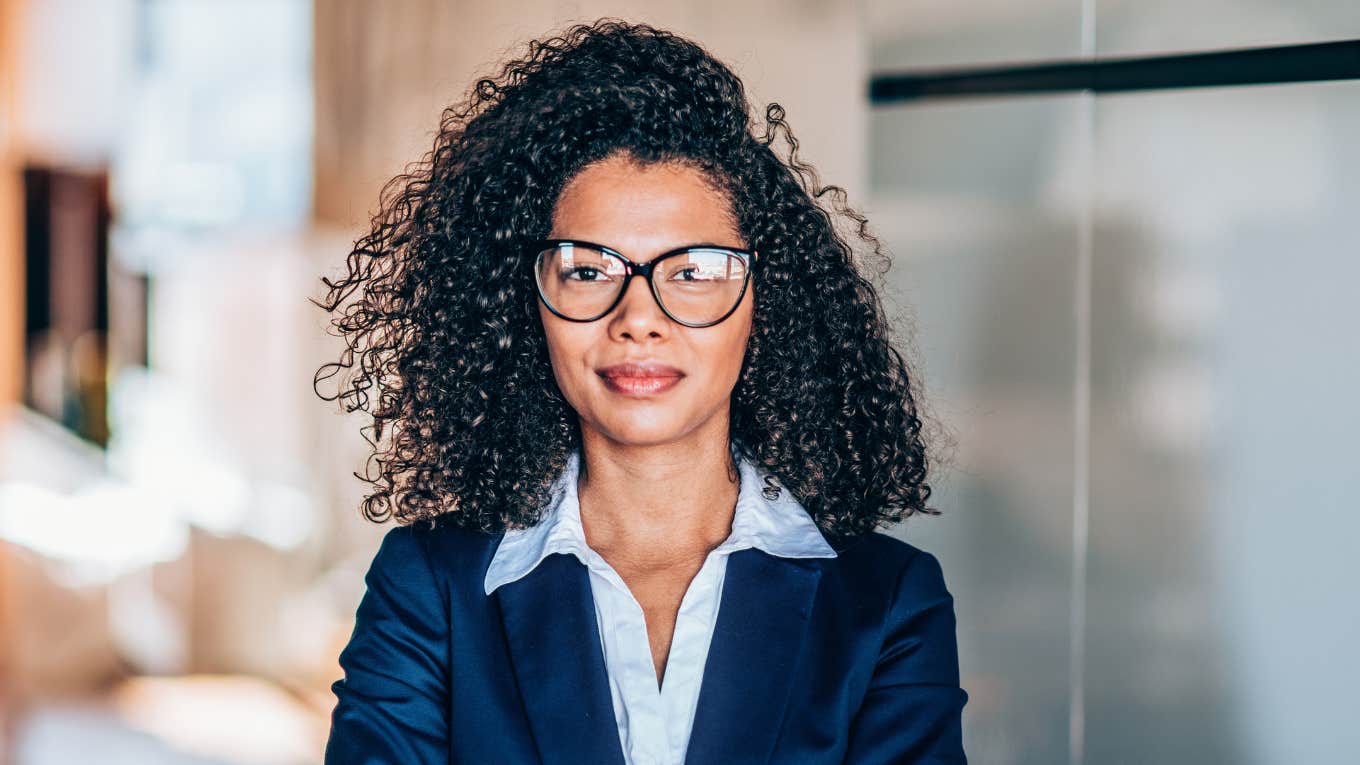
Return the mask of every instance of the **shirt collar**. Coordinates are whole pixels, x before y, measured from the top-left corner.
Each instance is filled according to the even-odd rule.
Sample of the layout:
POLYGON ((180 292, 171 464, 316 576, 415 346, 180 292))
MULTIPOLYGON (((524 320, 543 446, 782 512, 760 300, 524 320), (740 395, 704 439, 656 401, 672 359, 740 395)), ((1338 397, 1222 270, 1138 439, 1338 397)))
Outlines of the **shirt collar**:
MULTIPOLYGON (((776 556, 788 558, 836 557, 836 553, 826 540, 807 511, 779 481, 747 458, 738 458, 740 480, 731 533, 714 551, 725 553, 754 547, 776 556)), ((489 595, 498 587, 527 575, 548 555, 559 552, 573 554, 585 561, 588 549, 581 519, 577 491, 577 482, 580 466, 579 447, 569 457, 567 465, 552 487, 540 521, 530 528, 506 530, 489 565, 484 582, 484 591, 489 595)))

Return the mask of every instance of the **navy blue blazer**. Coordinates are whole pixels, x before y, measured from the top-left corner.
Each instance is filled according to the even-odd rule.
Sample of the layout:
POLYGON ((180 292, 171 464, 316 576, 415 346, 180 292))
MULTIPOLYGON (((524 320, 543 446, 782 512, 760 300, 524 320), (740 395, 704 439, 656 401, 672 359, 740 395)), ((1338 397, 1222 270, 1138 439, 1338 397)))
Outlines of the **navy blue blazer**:
MULTIPOLYGON (((574 556, 555 552, 524 577, 485 595, 482 580, 502 535, 441 526, 396 526, 386 534, 369 570, 353 633, 339 657, 344 677, 331 685, 336 698, 325 756, 326 765, 417 763, 623 765, 587 569, 574 556)), ((754 548, 731 553, 687 753, 686 764, 849 763, 854 765, 966 763, 961 741, 961 713, 969 695, 960 687, 953 602, 936 557, 896 538, 874 532, 850 543, 836 558, 784 559, 754 548)))

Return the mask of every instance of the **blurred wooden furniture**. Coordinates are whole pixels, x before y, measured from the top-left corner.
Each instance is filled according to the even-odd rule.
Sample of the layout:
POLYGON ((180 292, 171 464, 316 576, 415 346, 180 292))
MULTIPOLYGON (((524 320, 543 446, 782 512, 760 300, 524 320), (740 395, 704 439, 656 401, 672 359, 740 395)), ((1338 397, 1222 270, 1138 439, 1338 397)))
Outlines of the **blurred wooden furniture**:
MULTIPOLYGON (((21 358, 23 342, 23 323, 22 266, 21 201, 16 123, 19 36, 16 31, 23 0, 0 0, 0 428, 13 412, 21 390, 21 358)), ((12 606, 0 596, 0 765, 11 762, 14 695, 9 681, 12 656, 9 638, 14 617, 12 606)), ((0 548, 0 593, 6 592, 8 560, 0 548)))

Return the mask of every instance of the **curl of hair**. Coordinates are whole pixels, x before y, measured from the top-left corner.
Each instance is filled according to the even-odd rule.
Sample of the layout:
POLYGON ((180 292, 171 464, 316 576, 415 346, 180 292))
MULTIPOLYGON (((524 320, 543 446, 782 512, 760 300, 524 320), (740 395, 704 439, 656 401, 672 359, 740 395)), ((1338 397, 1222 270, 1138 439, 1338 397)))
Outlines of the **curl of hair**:
POLYGON ((778 104, 770 104, 756 126, 740 79, 698 44, 652 26, 602 18, 528 44, 526 56, 506 62, 497 76, 477 80, 463 101, 445 109, 432 150, 384 186, 368 232, 353 244, 342 279, 322 278, 328 294, 320 303, 347 344, 338 361, 321 366, 312 384, 349 370, 333 400, 371 414, 376 475, 354 475, 374 485, 361 510, 370 521, 436 521, 492 532, 536 524, 553 481, 580 443, 579 420, 555 385, 524 243, 548 235, 555 200, 569 179, 590 163, 623 152, 642 162, 680 162, 699 169, 728 196, 743 236, 762 256, 753 266, 754 325, 730 411, 733 448, 782 480, 836 546, 916 513, 939 514, 928 506, 927 455, 912 375, 893 342, 876 289, 856 266, 852 249, 835 229, 836 215, 854 222, 857 237, 885 264, 880 244, 837 186, 820 186, 815 169, 798 159, 798 145, 778 104), (770 148, 781 135, 790 149, 785 162, 770 148))

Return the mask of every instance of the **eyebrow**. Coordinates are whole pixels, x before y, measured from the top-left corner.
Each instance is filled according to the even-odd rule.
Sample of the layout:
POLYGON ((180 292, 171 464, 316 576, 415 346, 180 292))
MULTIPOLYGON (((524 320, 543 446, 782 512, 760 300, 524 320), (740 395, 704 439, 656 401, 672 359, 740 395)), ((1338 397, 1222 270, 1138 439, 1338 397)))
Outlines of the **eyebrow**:
MULTIPOLYGON (((711 241, 702 241, 676 245, 657 252, 657 256, 668 253, 689 248, 708 247, 722 249, 750 250, 749 246, 721 244, 711 241)), ((625 251, 613 245, 582 237, 559 236, 561 237, 546 237, 550 239, 554 239, 570 241, 588 242, 605 246, 623 254, 627 254, 625 251)))

